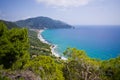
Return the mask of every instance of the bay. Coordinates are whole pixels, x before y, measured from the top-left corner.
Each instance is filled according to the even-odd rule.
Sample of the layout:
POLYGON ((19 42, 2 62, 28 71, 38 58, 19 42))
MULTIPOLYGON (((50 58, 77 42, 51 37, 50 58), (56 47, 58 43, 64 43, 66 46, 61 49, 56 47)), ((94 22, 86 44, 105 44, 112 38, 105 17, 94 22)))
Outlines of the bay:
POLYGON ((67 48, 76 48, 80 50, 84 50, 87 54, 89 57, 94 58, 100 59, 102 60, 106 60, 112 58, 114 58, 120 55, 120 28, 119 26, 115 27, 117 26, 106 27, 102 26, 96 27, 86 26, 88 27, 81 27, 73 29, 47 29, 43 32, 42 33, 43 38, 49 42, 49 43, 53 43, 51 44, 57 45, 56 51, 59 55, 63 56, 62 52, 63 53, 67 48))

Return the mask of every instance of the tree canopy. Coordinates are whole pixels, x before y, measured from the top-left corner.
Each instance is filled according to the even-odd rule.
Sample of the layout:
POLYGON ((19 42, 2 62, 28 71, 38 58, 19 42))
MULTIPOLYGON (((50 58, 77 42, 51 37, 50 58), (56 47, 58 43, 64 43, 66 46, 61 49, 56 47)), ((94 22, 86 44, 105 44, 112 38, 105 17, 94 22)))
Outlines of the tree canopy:
POLYGON ((27 30, 23 28, 24 29, 20 29, 14 28, 10 30, 9 30, 5 27, 7 26, 3 24, 5 23, 0 22, 0 64, 3 64, 4 68, 8 68, 13 67, 13 68, 17 67, 21 67, 29 58, 29 56, 28 52, 29 46, 28 37, 27 30), (14 62, 14 66, 13 64, 14 62))

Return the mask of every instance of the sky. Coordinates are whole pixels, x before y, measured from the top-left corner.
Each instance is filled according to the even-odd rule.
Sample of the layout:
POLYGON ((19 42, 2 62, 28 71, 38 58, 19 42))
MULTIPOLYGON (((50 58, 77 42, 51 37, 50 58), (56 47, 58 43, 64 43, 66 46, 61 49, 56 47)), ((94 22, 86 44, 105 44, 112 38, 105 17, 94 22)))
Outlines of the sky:
POLYGON ((69 24, 74 25, 120 25, 120 0, 0 0, 0 19, 6 20, 9 21, 14 21, 21 20, 33 17, 43 16, 52 18, 58 20, 60 20, 69 24))

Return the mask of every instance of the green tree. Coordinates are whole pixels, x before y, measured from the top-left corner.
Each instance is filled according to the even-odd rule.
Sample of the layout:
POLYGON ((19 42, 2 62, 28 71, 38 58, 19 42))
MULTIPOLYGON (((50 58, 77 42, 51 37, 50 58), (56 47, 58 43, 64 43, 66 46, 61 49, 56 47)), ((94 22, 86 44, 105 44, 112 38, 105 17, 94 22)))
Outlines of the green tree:
POLYGON ((120 80, 120 75, 119 77, 120 73, 120 55, 119 57, 108 60, 103 61, 101 67, 101 77, 104 79, 108 78, 106 79, 110 80, 120 80))
POLYGON ((6 68, 11 68, 16 69, 14 68, 18 69, 16 68, 22 68, 22 67, 26 62, 29 58, 28 50, 29 48, 28 37, 27 30, 25 29, 20 29, 14 28, 10 30, 8 30, 4 24, 5 23, 0 22, 0 65, 3 65, 5 69, 6 68))
POLYGON ((74 48, 69 48, 63 53, 69 57, 69 59, 66 63, 64 69, 63 67, 64 76, 66 80, 101 80, 99 76, 100 76, 99 65, 100 67, 100 61, 93 59, 89 58, 83 50, 78 50, 74 48))
POLYGON ((62 65, 57 63, 54 59, 49 56, 43 56, 41 55, 35 58, 29 62, 23 67, 26 69, 28 69, 34 72, 39 75, 41 75, 39 76, 43 79, 41 80, 64 80, 62 69, 62 65))

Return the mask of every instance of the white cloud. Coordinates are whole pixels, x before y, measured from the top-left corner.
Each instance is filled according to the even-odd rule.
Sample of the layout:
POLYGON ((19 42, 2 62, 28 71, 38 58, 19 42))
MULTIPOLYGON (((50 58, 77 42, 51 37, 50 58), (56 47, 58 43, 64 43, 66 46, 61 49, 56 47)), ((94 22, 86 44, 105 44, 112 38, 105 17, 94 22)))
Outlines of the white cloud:
POLYGON ((56 7, 67 7, 65 8, 72 7, 76 7, 86 5, 93 0, 35 0, 39 3, 44 3, 44 4, 56 7))

